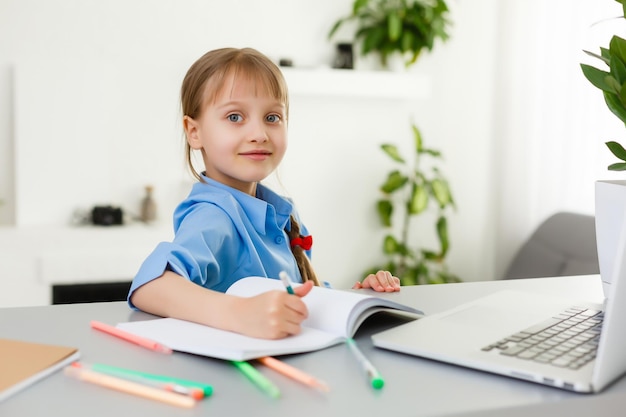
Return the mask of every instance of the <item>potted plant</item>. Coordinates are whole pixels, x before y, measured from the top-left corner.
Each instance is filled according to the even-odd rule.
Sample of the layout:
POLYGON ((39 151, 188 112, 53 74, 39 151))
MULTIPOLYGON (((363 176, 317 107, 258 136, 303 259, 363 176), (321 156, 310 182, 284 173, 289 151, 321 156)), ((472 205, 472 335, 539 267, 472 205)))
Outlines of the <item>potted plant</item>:
MULTIPOLYGON (((596 239, 601 277, 602 278, 604 295, 608 297, 612 279, 614 260, 618 255, 621 240, 626 239, 626 180, 616 181, 595 181, 595 207, 596 239)), ((608 72, 587 64, 581 64, 581 68, 584 75, 590 83, 602 91, 608 109, 626 125, 626 40, 616 35, 611 38, 608 48, 600 47, 600 54, 584 51, 589 55, 596 58, 607 66, 608 72)), ((626 171, 626 151, 622 145, 615 141, 605 142, 610 151, 619 161, 608 165, 608 170, 615 171, 626 171)), ((622 14, 619 19, 626 17, 626 0, 616 0, 622 6, 622 14)))
POLYGON ((448 8, 445 0, 354 0, 351 14, 337 20, 331 28, 328 36, 331 40, 340 27, 351 21, 356 21, 357 27, 354 39, 355 46, 360 45, 360 54, 364 56, 373 53, 378 53, 383 67, 387 69, 389 57, 395 54, 401 55, 407 68, 414 64, 424 49, 431 51, 437 38, 443 41, 448 39, 447 29, 450 24, 448 17, 448 8))
POLYGON ((416 125, 411 125, 414 141, 414 151, 412 161, 408 161, 400 155, 398 148, 392 144, 382 144, 381 148, 394 162, 401 165, 401 169, 395 169, 388 173, 387 178, 380 188, 383 196, 377 203, 377 212, 381 223, 388 231, 383 241, 383 252, 387 259, 385 264, 372 267, 365 273, 373 273, 379 270, 387 270, 399 278, 402 285, 428 284, 461 281, 456 275, 448 271, 445 260, 449 247, 449 240, 446 213, 456 207, 448 182, 440 170, 434 165, 428 171, 424 166, 425 158, 441 158, 441 152, 424 146, 422 136, 416 125), (411 228, 411 220, 427 211, 431 203, 435 203, 437 212, 437 220, 434 228, 439 245, 439 249, 412 248, 409 232, 411 228), (398 227, 394 224, 395 218, 400 220, 398 227))
MULTIPOLYGON (((614 35, 610 40, 609 49, 600 47, 600 55, 589 51, 584 52, 596 58, 608 67, 608 71, 602 70, 590 65, 585 64, 581 64, 582 71, 586 78, 596 87, 600 89, 603 93, 608 109, 626 125, 626 40, 618 36, 614 35)), ((608 166, 608 170, 621 171, 626 170, 626 151, 622 145, 614 141, 610 141, 605 143, 609 149, 620 161, 612 164, 608 166)), ((626 14, 626 7, 625 0, 615 0, 622 5, 623 12, 622 19, 626 14)))

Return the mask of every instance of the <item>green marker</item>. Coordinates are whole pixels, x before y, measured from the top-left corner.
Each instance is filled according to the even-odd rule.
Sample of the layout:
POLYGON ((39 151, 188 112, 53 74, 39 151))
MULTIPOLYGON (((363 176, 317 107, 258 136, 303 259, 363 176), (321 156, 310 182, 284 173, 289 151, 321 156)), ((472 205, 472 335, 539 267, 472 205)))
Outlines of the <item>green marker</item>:
POLYGON ((295 294, 295 293, 292 286, 291 285, 290 279, 288 275, 285 271, 280 271, 279 276, 288 293, 292 295, 295 294))
POLYGON ((280 392, 279 388, 272 383, 272 382, 262 375, 259 371, 246 361, 236 361, 234 360, 230 362, 235 366, 251 381, 255 384, 272 398, 276 398, 280 397, 280 392))
POLYGON ((141 378, 166 384, 174 384, 190 388, 198 389, 202 391, 205 397, 211 396, 213 392, 213 387, 207 384, 194 381, 166 376, 147 373, 101 364, 93 364, 89 365, 84 365, 84 366, 96 372, 120 377, 141 378))
POLYGON ((346 342, 351 351, 355 356, 359 363, 365 371, 369 379, 371 384, 374 389, 381 389, 384 385, 384 381, 381 375, 366 357, 365 357, 356 344, 353 338, 347 338, 346 342))

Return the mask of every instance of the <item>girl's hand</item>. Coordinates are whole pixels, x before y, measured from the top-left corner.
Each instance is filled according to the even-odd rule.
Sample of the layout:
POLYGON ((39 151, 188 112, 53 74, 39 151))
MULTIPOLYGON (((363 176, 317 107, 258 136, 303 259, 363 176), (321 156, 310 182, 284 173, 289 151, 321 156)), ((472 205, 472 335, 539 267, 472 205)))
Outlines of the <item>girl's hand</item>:
POLYGON ((388 271, 379 271, 375 274, 371 274, 366 277, 362 282, 355 283, 352 289, 370 288, 378 292, 395 292, 400 291, 400 279, 394 276, 388 271))
POLYGON ((285 291, 275 290, 266 292, 253 297, 241 298, 236 302, 235 309, 236 319, 239 323, 237 330, 238 332, 249 336, 267 339, 277 339, 300 333, 301 329, 300 325, 308 316, 308 310, 301 298, 310 292, 313 285, 313 281, 308 281, 302 285, 294 287, 295 296, 289 294, 285 291))

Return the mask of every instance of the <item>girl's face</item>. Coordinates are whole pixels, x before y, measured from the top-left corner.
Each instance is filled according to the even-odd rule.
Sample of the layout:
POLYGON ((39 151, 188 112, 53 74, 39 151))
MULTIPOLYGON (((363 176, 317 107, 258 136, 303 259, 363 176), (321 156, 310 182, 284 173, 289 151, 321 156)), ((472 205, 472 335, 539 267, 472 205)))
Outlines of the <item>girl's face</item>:
POLYGON ((215 98, 214 102, 205 102, 200 115, 196 120, 185 115, 183 123, 189 145, 192 149, 201 150, 207 177, 252 195, 256 194, 256 183, 264 179, 274 171, 281 161, 285 153, 287 145, 287 124, 285 103, 274 98, 252 80, 242 77, 230 76, 215 98))

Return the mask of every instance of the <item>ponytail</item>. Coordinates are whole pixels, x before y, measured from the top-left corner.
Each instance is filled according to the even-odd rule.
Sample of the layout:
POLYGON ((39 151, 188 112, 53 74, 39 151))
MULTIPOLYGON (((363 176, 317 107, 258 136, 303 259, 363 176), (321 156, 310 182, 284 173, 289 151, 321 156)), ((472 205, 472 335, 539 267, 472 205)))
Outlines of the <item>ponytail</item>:
POLYGON ((291 214, 290 219, 291 226, 290 230, 286 230, 287 235, 288 235, 292 252, 295 259, 304 283, 309 280, 313 282, 315 286, 320 286, 320 283, 315 273, 308 257, 303 247, 297 244, 291 244, 296 239, 302 238, 300 231, 300 227, 294 216, 291 214))

